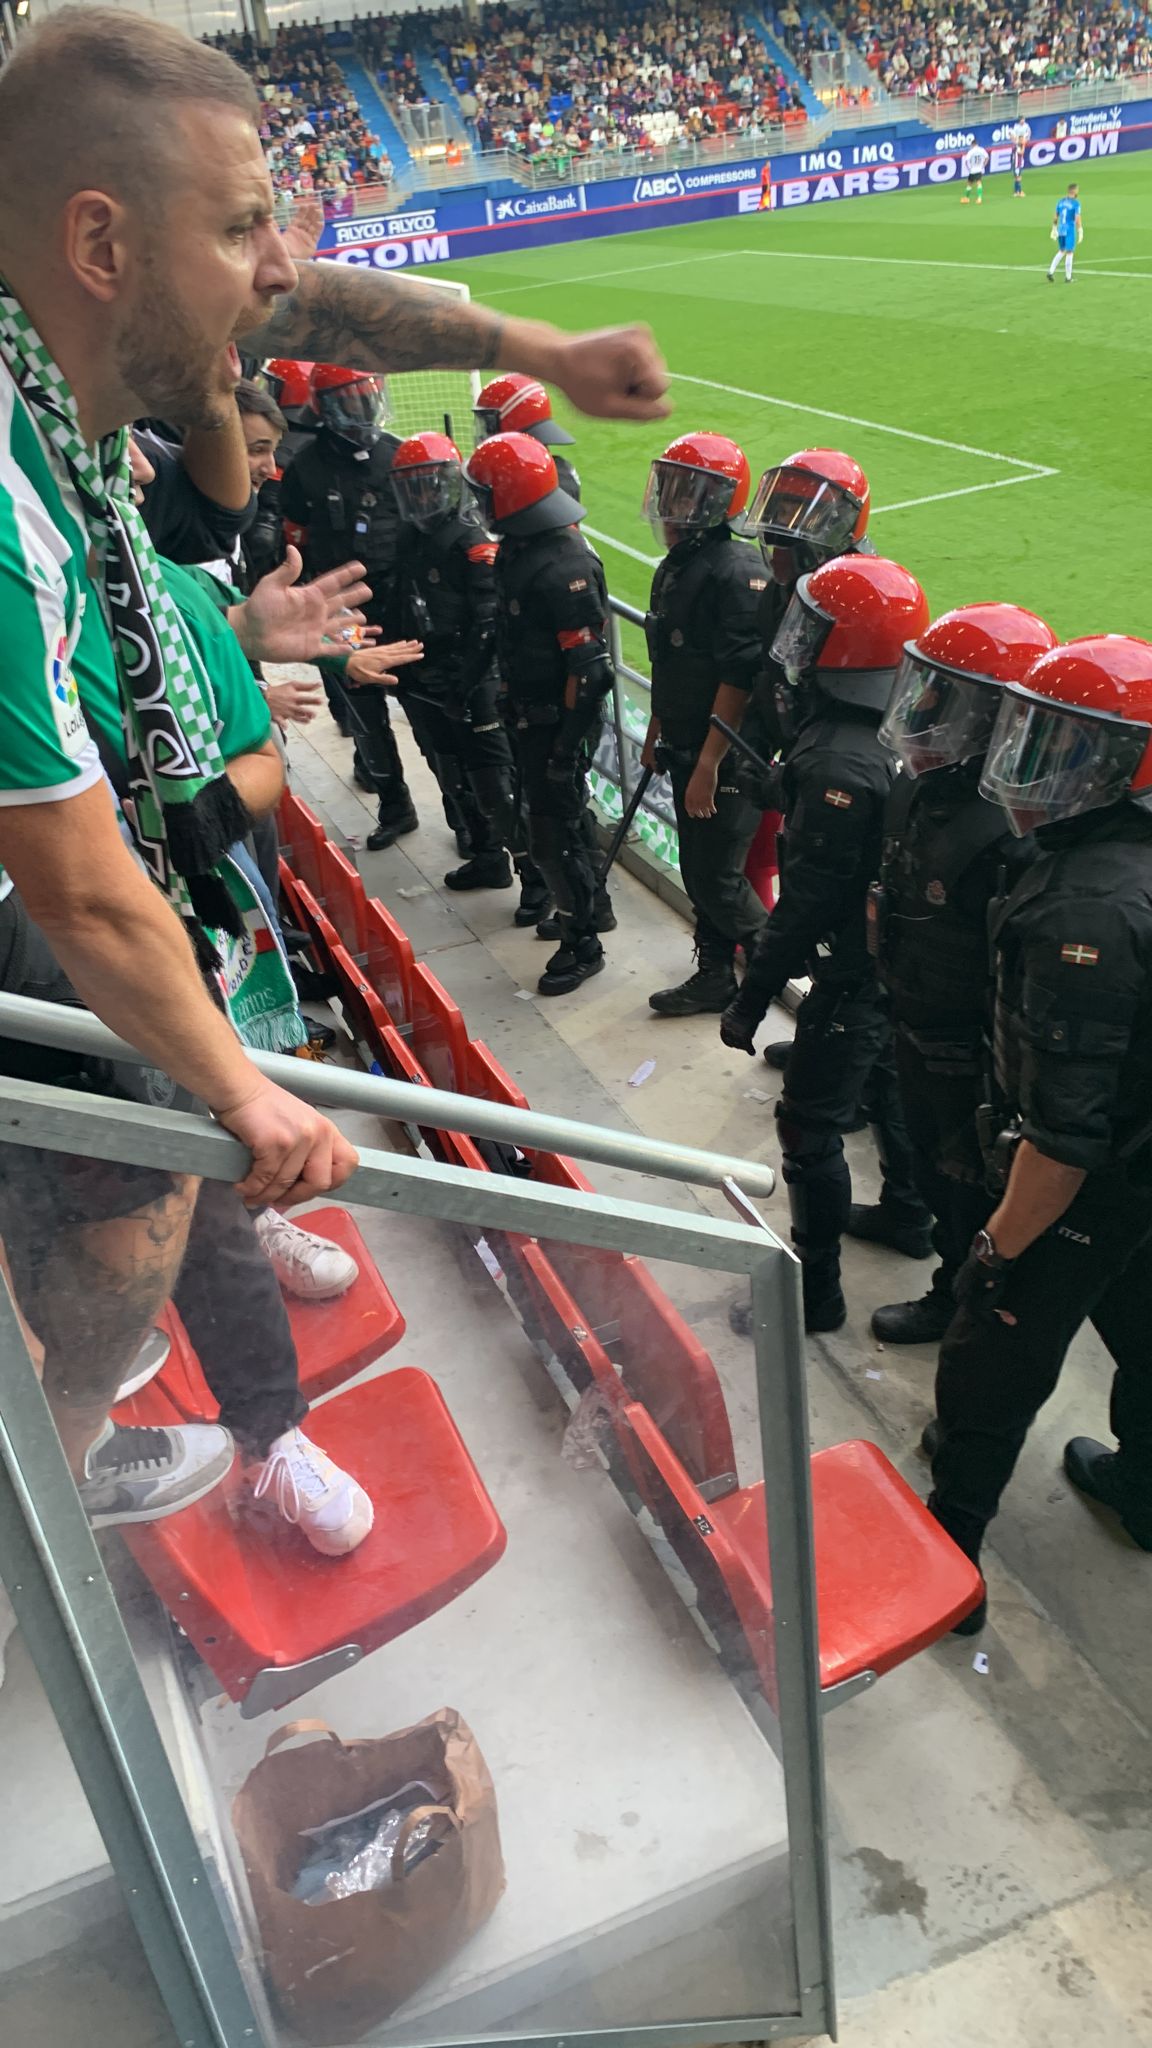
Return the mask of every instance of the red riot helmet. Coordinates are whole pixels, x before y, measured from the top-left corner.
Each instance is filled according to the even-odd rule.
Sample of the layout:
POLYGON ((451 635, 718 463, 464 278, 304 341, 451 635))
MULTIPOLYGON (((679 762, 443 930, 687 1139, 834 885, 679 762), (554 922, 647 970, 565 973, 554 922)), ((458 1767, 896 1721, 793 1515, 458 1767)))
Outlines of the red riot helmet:
POLYGON ((1004 688, 980 786, 982 794, 1005 809, 1013 832, 1022 837, 1043 827, 1128 800, 1152 810, 1152 643, 1120 634, 1078 638, 1053 648, 1032 664, 1022 681, 1004 688))
POLYGON ((932 623, 924 634, 906 646, 881 728, 881 737, 899 757, 905 771, 914 777, 984 757, 1000 705, 1002 686, 1021 681, 1034 662, 1057 645, 1056 634, 1031 611, 1006 603, 984 603, 955 608, 932 623))
POLYGON ((666 546, 716 528, 736 519, 746 507, 750 485, 750 470, 746 456, 736 442, 715 433, 682 434, 652 463, 642 508, 657 537, 666 546))
POLYGON ((393 458, 392 481, 401 516, 423 532, 459 512, 464 494, 462 457, 454 442, 445 434, 427 430, 404 440, 397 449, 393 458))
POLYGON ((265 364, 262 375, 263 385, 286 419, 296 425, 293 414, 307 413, 311 419, 311 401, 310 378, 314 366, 312 362, 292 359, 273 359, 265 364))
POLYGON ((746 523, 747 530, 758 535, 765 558, 770 560, 776 550, 785 551, 784 561, 771 563, 779 581, 790 581, 790 575, 778 571, 814 566, 859 545, 866 537, 870 507, 870 487, 862 467, 849 455, 833 449, 811 448, 799 451, 762 474, 746 523))
POLYGON ((512 432, 490 436, 472 453, 463 472, 477 499, 485 525, 499 534, 520 537, 578 523, 585 515, 585 509, 559 487, 555 463, 547 448, 527 434, 512 432))
POLYGON ((390 416, 385 381, 375 375, 328 364, 314 364, 309 381, 311 403, 323 426, 356 449, 368 451, 375 446, 390 416))
POLYGON ((899 563, 877 556, 843 555, 800 578, 771 649, 771 659, 786 673, 786 685, 777 689, 777 707, 784 725, 794 731, 799 695, 811 684, 839 703, 880 713, 885 710, 906 639, 924 631, 929 621, 928 602, 917 580, 899 563))
POLYGON ((551 401, 546 388, 537 380, 521 373, 505 373, 487 383, 480 392, 473 408, 477 426, 477 444, 496 433, 517 432, 527 433, 545 445, 573 445, 573 437, 552 418, 551 401))

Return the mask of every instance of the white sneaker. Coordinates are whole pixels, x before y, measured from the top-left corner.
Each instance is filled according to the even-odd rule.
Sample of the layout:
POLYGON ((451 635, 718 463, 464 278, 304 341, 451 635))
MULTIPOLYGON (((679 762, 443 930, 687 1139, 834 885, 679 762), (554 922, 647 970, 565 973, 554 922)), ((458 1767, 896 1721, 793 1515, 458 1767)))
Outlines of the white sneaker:
POLYGON ((348 1291, 357 1278, 359 1269, 355 1260, 333 1242, 299 1227, 275 1209, 267 1208, 255 1216, 255 1226, 262 1246, 283 1289, 296 1297, 311 1301, 322 1301, 336 1298, 348 1291))
POLYGON ((153 1326, 141 1344, 128 1376, 119 1388, 113 1405, 117 1405, 139 1392, 157 1376, 167 1361, 170 1351, 170 1342, 165 1332, 157 1326, 153 1326))
POLYGON ((267 1457, 256 1473, 253 1491, 255 1500, 269 1497, 286 1522, 298 1526, 315 1549, 328 1556, 341 1556, 357 1548, 372 1530, 374 1519, 373 1504, 364 1489, 296 1428, 287 1431, 272 1444, 267 1457))

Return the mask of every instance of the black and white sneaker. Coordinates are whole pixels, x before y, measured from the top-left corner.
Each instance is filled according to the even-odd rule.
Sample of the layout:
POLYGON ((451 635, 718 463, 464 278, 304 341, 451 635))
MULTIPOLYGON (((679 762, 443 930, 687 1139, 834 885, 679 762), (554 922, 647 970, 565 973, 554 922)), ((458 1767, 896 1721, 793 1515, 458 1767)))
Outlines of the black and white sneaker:
POLYGON ((78 1490, 92 1527, 97 1528, 160 1520, 200 1500, 227 1476, 234 1458, 234 1443, 228 1431, 216 1425, 195 1424, 177 1427, 120 1427, 109 1421, 87 1454, 85 1479, 78 1490))

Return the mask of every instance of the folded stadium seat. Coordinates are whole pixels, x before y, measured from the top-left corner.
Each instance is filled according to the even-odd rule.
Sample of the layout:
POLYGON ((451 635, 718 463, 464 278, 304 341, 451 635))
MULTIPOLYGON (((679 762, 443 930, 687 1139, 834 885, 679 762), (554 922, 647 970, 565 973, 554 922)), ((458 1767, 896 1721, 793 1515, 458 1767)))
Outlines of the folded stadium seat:
POLYGON ((387 1009, 391 1021, 398 1029, 406 1029, 412 1022, 411 983, 414 959, 411 943, 395 919, 382 903, 373 898, 367 901, 366 922, 365 966, 368 979, 387 1009))
MULTIPOLYGON (((141 1570, 246 1719, 282 1707, 439 1611, 492 1568, 506 1547, 506 1533, 434 1381, 421 1370, 400 1367, 337 1395, 311 1413, 308 1436, 367 1488, 376 1506, 375 1528, 351 1556, 327 1559, 278 1516, 265 1517, 237 1461, 227 1480, 204 1500, 161 1522, 124 1527, 123 1534, 141 1570)), ((150 1423, 172 1423, 179 1414, 155 1381, 138 1398, 150 1423)))
MULTIPOLYGON (((326 1207, 301 1217, 302 1226, 339 1245, 357 1261, 358 1278, 343 1296, 324 1302, 306 1302, 284 1295, 298 1357, 302 1391, 312 1401, 349 1382, 398 1343, 406 1330, 405 1318, 390 1293, 352 1217, 340 1207, 326 1207)), ((159 1319, 170 1339, 171 1350, 157 1382, 184 1420, 216 1420, 218 1411, 177 1311, 169 1304, 159 1319)), ((140 1421, 132 1400, 116 1408, 117 1421, 140 1421)))
MULTIPOLYGON (((845 1699, 942 1637, 979 1604, 984 1592, 979 1572, 953 1542, 875 1444, 856 1440, 815 1453, 811 1465, 821 1686, 829 1705, 839 1687, 845 1699)), ((745 1644, 754 1674, 770 1703, 776 1705, 771 1583, 764 1484, 738 1489, 717 1502, 705 1499, 642 1404, 630 1402, 624 1411, 643 1470, 642 1493, 699 1592, 701 1609, 729 1663, 745 1644)))
POLYGON ((298 877, 293 882, 292 894, 301 928, 307 934, 318 971, 333 973, 333 951, 340 943, 339 934, 309 883, 298 877))
POLYGON ((321 824, 309 807, 288 788, 281 797, 277 817, 282 851, 286 854, 295 876, 306 884, 318 899, 323 899, 322 854, 326 838, 321 824))
MULTIPOLYGON (((346 950, 337 940, 332 947, 331 964, 339 983, 339 997, 345 1021, 359 1048, 369 1061, 394 1078, 425 1087, 433 1085, 411 1046, 391 1022, 381 999, 346 950)), ((461 1164, 485 1170, 485 1161, 464 1136, 417 1124, 414 1118, 405 1125, 414 1138, 421 1137, 433 1156, 450 1164, 461 1164)))
POLYGON ((363 965, 367 941, 367 900, 361 876, 345 854, 329 840, 325 838, 321 851, 321 898, 323 907, 338 933, 341 940, 358 964, 363 965))
MULTIPOLYGON (((579 1309, 581 1323, 598 1336, 619 1371, 629 1397, 644 1404, 703 1494, 711 1501, 737 1487, 735 1451, 722 1389, 709 1353, 636 1255, 544 1240, 545 1253, 579 1309)), ((534 1154, 532 1178, 544 1184, 588 1189, 591 1185, 573 1163, 554 1154, 534 1154)))
POLYGON ((479 1098, 522 1109, 529 1109, 527 1097, 511 1078, 483 1041, 473 1040, 468 1043, 465 1062, 465 1091, 479 1098))
POLYGON ((411 1040, 413 1048, 433 1086, 452 1092, 467 1092, 468 1036, 462 1013, 430 969, 422 961, 414 964, 411 977, 412 1023, 411 1040))

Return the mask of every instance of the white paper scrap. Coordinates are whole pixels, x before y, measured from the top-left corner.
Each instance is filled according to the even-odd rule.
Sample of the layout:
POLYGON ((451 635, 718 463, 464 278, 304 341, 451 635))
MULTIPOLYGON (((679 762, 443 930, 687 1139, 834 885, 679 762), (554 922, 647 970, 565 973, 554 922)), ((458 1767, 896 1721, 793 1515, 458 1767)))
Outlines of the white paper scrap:
POLYGON ((656 1063, 655 1059, 649 1058, 641 1063, 629 1078, 628 1085, 632 1087, 640 1087, 655 1071, 656 1063))
POLYGON ((476 1250, 482 1262, 492 1277, 498 1280, 502 1278, 502 1269, 486 1239, 480 1238, 476 1243, 476 1250))
POLYGON ((979 1675, 988 1675, 990 1667, 988 1654, 983 1651, 978 1651, 973 1658, 973 1668, 979 1675))

